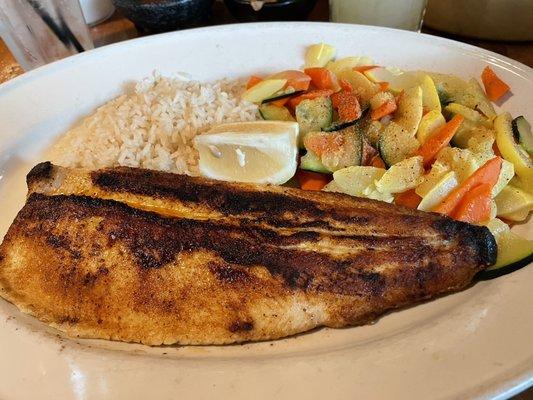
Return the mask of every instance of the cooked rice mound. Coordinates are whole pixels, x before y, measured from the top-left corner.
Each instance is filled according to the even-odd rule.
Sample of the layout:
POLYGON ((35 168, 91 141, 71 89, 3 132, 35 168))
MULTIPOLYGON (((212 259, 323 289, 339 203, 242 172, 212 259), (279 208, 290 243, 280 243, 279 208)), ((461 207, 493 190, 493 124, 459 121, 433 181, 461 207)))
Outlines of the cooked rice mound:
POLYGON ((52 149, 50 157, 53 162, 64 166, 75 167, 98 168, 112 166, 132 166, 194 175, 198 173, 198 155, 192 144, 192 139, 197 135, 205 132, 214 125, 227 122, 248 121, 257 119, 257 106, 239 99, 244 87, 243 82, 223 80, 210 83, 203 83, 175 78, 167 78, 155 75, 136 83, 133 93, 124 94, 102 106, 59 139, 52 149))

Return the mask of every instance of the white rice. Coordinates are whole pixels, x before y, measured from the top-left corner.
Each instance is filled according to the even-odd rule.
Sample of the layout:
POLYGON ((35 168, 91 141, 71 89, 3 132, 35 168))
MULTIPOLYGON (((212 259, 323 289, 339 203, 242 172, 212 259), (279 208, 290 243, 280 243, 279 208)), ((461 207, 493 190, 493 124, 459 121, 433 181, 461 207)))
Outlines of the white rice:
POLYGON ((222 80, 211 83, 202 83, 175 78, 168 78, 154 75, 137 83, 132 93, 122 95, 102 106, 63 136, 52 148, 50 159, 59 165, 94 169, 112 166, 130 166, 196 175, 198 171, 198 155, 192 144, 192 139, 197 135, 205 132, 214 125, 227 122, 248 121, 257 119, 257 106, 239 99, 244 87, 243 82, 222 80))

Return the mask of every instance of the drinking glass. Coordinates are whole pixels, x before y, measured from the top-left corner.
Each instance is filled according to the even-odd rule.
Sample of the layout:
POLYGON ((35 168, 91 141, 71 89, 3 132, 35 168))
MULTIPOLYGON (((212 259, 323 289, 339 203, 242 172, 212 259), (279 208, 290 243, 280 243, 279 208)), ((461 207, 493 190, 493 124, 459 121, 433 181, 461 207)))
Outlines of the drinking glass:
POLYGON ((414 31, 420 31, 426 6, 427 0, 329 0, 330 6, 330 20, 334 22, 341 22, 382 26, 414 31))
POLYGON ((61 58, 93 48, 93 44, 79 4, 78 0, 0 0, 0 35, 16 59, 26 71, 61 58))

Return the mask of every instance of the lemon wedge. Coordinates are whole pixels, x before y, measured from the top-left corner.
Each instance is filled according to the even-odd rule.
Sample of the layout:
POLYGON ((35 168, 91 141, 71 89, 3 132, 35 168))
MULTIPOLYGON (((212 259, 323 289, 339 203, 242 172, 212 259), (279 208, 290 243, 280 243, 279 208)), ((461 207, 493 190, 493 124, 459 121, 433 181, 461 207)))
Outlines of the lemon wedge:
POLYGON ((202 175, 209 178, 228 181, 256 183, 282 184, 288 181, 295 174, 297 166, 297 154, 298 124, 294 122, 270 121, 257 121, 254 122, 230 123, 217 126, 205 134, 198 136, 194 139, 194 145, 199 153, 199 170, 202 175))

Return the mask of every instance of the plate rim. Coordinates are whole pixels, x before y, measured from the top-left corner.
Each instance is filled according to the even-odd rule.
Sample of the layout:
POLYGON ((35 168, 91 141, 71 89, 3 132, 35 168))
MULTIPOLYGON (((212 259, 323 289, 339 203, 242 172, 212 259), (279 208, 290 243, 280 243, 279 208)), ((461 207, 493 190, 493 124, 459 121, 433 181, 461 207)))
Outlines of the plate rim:
POLYGON ((86 58, 103 56, 107 52, 112 52, 116 48, 133 47, 170 38, 179 35, 193 35, 197 32, 218 31, 228 31, 243 27, 250 28, 268 27, 272 29, 288 26, 296 28, 303 26, 329 27, 334 26, 371 31, 384 31, 406 36, 412 36, 417 35, 425 40, 429 40, 448 47, 460 48, 466 51, 471 55, 483 59, 492 64, 506 69, 510 72, 520 76, 517 72, 521 72, 527 75, 533 80, 533 68, 513 59, 486 49, 452 39, 416 32, 392 28, 358 24, 306 21, 296 22, 254 22, 236 23, 195 28, 178 31, 174 31, 139 37, 109 44, 91 49, 82 53, 75 54, 69 57, 57 60, 26 72, 12 79, 0 84, 0 97, 6 92, 56 70, 82 61, 86 58))
MULTIPOLYGON (((187 34, 192 35, 199 31, 228 31, 244 27, 252 29, 256 26, 261 27, 269 26, 273 29, 278 26, 285 26, 289 25, 297 30, 299 26, 330 26, 334 25, 365 30, 380 31, 392 31, 399 34, 409 36, 418 34, 425 40, 429 40, 454 49, 462 49, 470 55, 505 69, 523 78, 533 81, 533 69, 519 62, 485 49, 451 39, 444 38, 431 35, 380 27, 350 24, 340 24, 325 22, 300 22, 296 23, 274 22, 264 22, 262 23, 230 24, 197 28, 184 31, 178 31, 137 38, 111 44, 46 65, 25 73, 0 85, 0 96, 7 94, 10 90, 14 90, 21 85, 29 84, 34 80, 55 72, 71 65, 79 63, 90 57, 104 57, 106 52, 113 52, 117 48, 123 48, 140 46, 163 40, 171 40, 171 36, 187 34)), ((526 365, 525 371, 508 380, 509 384, 505 387, 496 383, 488 386, 486 390, 480 391, 476 398, 484 398, 492 394, 497 399, 510 397, 533 385, 533 365, 528 369, 526 365)))

